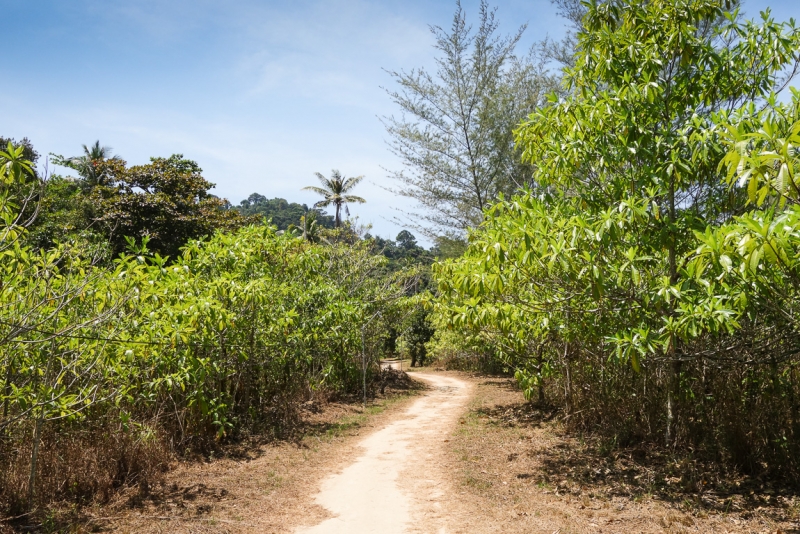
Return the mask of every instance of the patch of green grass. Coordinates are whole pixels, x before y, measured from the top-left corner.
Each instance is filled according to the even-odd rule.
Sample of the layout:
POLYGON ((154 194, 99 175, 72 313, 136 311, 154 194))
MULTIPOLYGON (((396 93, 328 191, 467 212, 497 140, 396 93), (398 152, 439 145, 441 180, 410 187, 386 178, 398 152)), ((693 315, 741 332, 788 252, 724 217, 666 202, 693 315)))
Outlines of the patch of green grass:
POLYGON ((284 478, 276 473, 274 470, 270 470, 267 474, 270 484, 274 487, 280 487, 284 482, 284 478))
POLYGON ((353 414, 345 416, 328 426, 323 433, 315 433, 310 436, 329 441, 336 438, 351 434, 365 424, 370 417, 380 414, 390 407, 401 401, 405 400, 409 397, 417 394, 414 390, 409 392, 380 400, 367 405, 360 413, 353 414))
POLYGON ((488 481, 468 475, 465 479, 465 483, 466 485, 479 490, 484 490, 488 489, 492 486, 492 482, 488 481))
POLYGON ((339 437, 356 428, 358 428, 367 420, 367 415, 363 414, 357 414, 359 415, 347 416, 342 419, 342 420, 331 425, 325 432, 325 438, 331 438, 339 437))

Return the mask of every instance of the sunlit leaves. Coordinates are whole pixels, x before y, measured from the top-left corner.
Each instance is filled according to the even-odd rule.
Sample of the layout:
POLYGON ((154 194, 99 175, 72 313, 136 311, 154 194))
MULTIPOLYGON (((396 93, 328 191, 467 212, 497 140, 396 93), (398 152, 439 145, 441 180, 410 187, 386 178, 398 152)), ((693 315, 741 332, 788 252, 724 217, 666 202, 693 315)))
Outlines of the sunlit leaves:
POLYGON ((746 194, 756 203, 781 195, 790 200, 796 182, 798 118, 794 109, 779 107, 771 93, 795 58, 800 36, 792 25, 775 23, 767 13, 760 22, 744 22, 719 0, 661 0, 642 2, 630 1, 589 4, 574 66, 565 73, 570 92, 533 113, 514 133, 527 161, 535 168, 534 180, 547 188, 544 195, 525 194, 497 204, 486 212, 486 221, 471 237, 471 246, 463 258, 433 267, 441 293, 439 310, 455 327, 466 328, 489 342, 503 360, 518 368, 520 383, 529 390, 538 371, 531 366, 532 351, 546 345, 545 357, 563 362, 571 349, 595 356, 612 352, 615 360, 641 372, 650 358, 671 359, 697 339, 733 334, 775 288, 789 286, 798 247, 789 214, 753 213, 723 224, 744 207, 746 194), (756 102, 770 102, 766 112, 756 113, 756 102))
POLYGON ((730 117, 722 117, 726 122, 723 137, 730 149, 719 166, 727 168, 726 178, 731 187, 746 187, 749 201, 761 207, 769 197, 782 208, 786 202, 798 202, 800 198, 800 178, 796 174, 800 143, 800 113, 798 109, 800 94, 794 91, 792 104, 779 104, 774 95, 768 100, 768 105, 759 113, 751 106, 730 117))
MULTIPOLYGON (((33 252, 15 238, 25 231, 15 223, 17 214, 5 188, 0 188, 0 212, 5 216, 0 249, 0 339, 4 347, 0 366, 0 405, 4 409, 0 429, 35 418, 43 421, 95 417, 119 409, 125 429, 136 425, 136 418, 172 413, 183 433, 225 435, 233 428, 270 417, 270 410, 283 410, 294 396, 323 383, 330 389, 353 389, 357 384, 365 318, 379 310, 391 321, 391 309, 402 306, 404 272, 385 276, 385 257, 371 253, 368 243, 316 245, 287 234, 280 236, 272 227, 259 225, 189 243, 174 262, 149 251, 150 241, 128 239, 130 254, 117 258, 110 267, 96 266, 80 247, 66 246, 33 252)), ((18 168, 8 164, 3 167, 7 184, 20 179, 18 168)))

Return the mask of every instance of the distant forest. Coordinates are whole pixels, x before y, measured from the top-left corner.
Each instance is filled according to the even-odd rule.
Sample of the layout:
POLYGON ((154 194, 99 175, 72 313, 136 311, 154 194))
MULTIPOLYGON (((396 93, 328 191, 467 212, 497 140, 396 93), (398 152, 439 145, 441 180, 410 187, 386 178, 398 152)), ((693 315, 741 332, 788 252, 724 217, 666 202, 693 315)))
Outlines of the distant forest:
POLYGON ((301 218, 310 211, 317 213, 317 225, 326 228, 334 229, 334 218, 322 210, 314 208, 310 208, 305 204, 291 203, 282 198, 267 199, 264 195, 253 193, 246 199, 241 201, 239 205, 233 208, 245 216, 256 216, 269 219, 280 230, 286 230, 289 225, 301 226, 301 218))

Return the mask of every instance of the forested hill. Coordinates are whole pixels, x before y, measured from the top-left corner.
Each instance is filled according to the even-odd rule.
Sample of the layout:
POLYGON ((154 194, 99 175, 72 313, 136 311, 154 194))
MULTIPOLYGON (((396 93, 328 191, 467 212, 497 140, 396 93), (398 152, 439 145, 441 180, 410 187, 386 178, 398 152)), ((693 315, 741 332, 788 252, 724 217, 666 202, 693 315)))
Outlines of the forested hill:
POLYGON ((302 217, 310 211, 317 213, 316 221, 319 226, 330 229, 334 227, 334 218, 321 210, 309 207, 305 204, 290 202, 282 198, 267 199, 267 197, 258 193, 252 193, 247 199, 243 200, 234 209, 246 216, 255 216, 269 220, 280 230, 285 230, 291 225, 300 226, 302 217))

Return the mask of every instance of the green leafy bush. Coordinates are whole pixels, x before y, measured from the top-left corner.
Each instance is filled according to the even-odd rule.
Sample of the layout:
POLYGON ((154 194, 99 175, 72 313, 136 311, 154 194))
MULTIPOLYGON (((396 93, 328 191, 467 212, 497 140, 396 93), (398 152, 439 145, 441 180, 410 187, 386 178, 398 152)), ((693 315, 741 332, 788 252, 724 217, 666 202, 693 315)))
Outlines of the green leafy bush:
MULTIPOLYGON (((168 443, 176 451, 207 446, 213 441, 254 431, 285 432, 297 403, 322 388, 328 392, 348 394, 362 388, 364 335, 377 347, 381 328, 403 304, 408 274, 385 275, 385 257, 371 253, 370 242, 336 240, 325 247, 288 234, 279 235, 273 226, 256 225, 190 242, 174 261, 148 251, 146 238, 139 245, 129 238, 130 252, 117 258, 110 267, 94 263, 85 246, 74 240, 49 249, 32 249, 26 239, 14 193, 28 168, 19 151, 1 155, 3 185, 0 194, 0 342, 3 351, 0 360, 0 503, 16 509, 65 494, 63 487, 45 486, 37 476, 39 461, 58 470, 58 443, 77 442, 74 436, 113 433, 135 436, 129 443, 168 443), (22 469, 29 469, 27 484, 19 485, 22 469), (43 441, 50 456, 41 460, 39 450, 43 441), (366 332, 361 329, 370 317, 378 317, 366 332)), ((119 445, 132 465, 137 465, 136 448, 122 440, 119 445)), ((144 474, 134 471, 121 474, 110 467, 105 476, 130 480, 144 474)), ((88 479, 75 486, 96 487, 88 479)), ((89 447, 98 458, 107 452, 89 447)))
POLYGON ((533 114, 516 132, 542 194, 520 194, 485 211, 485 221, 472 235, 465 257, 433 266, 440 293, 437 312, 450 326, 486 343, 494 357, 515 373, 527 397, 563 404, 571 426, 613 434, 618 444, 646 440, 686 447, 749 472, 769 471, 789 478, 800 471, 798 381, 800 337, 795 321, 797 236, 794 169, 797 156, 797 106, 780 106, 771 92, 785 82, 782 71, 795 64, 800 32, 791 25, 774 23, 767 12, 760 23, 742 21, 719 0, 657 0, 645 3, 628 0, 590 5, 573 67, 564 72, 570 94, 533 114), (772 203, 770 209, 753 211, 748 201, 772 203))

